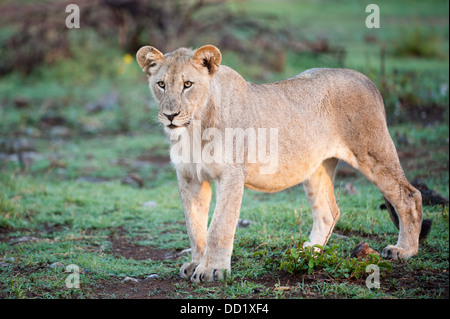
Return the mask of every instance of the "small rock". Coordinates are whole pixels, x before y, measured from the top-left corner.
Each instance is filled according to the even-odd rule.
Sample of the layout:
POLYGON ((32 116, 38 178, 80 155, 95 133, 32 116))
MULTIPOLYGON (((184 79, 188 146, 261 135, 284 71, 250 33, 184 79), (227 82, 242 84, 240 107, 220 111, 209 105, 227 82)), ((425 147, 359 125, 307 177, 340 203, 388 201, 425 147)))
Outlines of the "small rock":
POLYGON ((131 282, 138 283, 139 281, 138 279, 131 277, 128 276, 126 277, 121 281, 124 282, 131 282))
POLYGON ((239 219, 238 222, 237 227, 244 228, 250 226, 253 222, 249 220, 245 219, 239 219))
POLYGON ((88 113, 95 113, 103 111, 117 108, 119 105, 119 95, 115 93, 108 93, 99 97, 96 101, 92 101, 86 104, 85 108, 88 113))
POLYGON ((409 146, 410 144, 409 140, 407 136, 402 134, 397 134, 395 135, 397 142, 397 144, 400 145, 409 146))
POLYGON ((28 138, 22 137, 18 137, 20 138, 12 138, 6 139, 1 141, 0 146, 0 151, 6 153, 11 154, 27 152, 32 152, 36 151, 33 140, 28 138))
POLYGON ((30 99, 27 98, 22 96, 16 96, 14 100, 14 103, 15 107, 20 109, 29 107, 31 103, 30 99))
POLYGON ((82 182, 95 183, 100 183, 109 181, 109 179, 107 178, 98 177, 88 176, 83 176, 76 179, 77 184, 78 183, 82 182))
POLYGON ((35 160, 43 158, 44 157, 40 154, 36 152, 31 152, 26 151, 28 152, 20 152, 16 154, 11 154, 1 153, 0 151, 0 161, 16 162, 17 163, 25 170, 31 166, 31 165, 35 160))
POLYGON ((126 185, 136 186, 140 188, 142 188, 144 184, 142 177, 135 173, 130 173, 123 179, 121 180, 122 184, 128 184, 126 185))
POLYGON ((338 239, 347 239, 348 237, 349 236, 341 235, 343 234, 333 233, 333 237, 334 236, 338 239))
POLYGON ((56 263, 52 263, 50 266, 50 268, 54 269, 55 268, 62 268, 66 266, 60 262, 54 262, 56 263))
POLYGON ((48 115, 43 115, 40 119, 40 123, 44 126, 61 126, 65 124, 66 123, 66 119, 64 117, 55 115, 50 115, 46 114, 48 115))
POLYGON ((170 253, 165 254, 165 259, 175 259, 185 255, 187 255, 191 253, 191 248, 188 248, 181 251, 182 252, 174 253, 170 253))
POLYGON ((58 125, 51 127, 51 129, 49 131, 49 135, 53 138, 67 138, 71 136, 72 135, 72 131, 68 128, 64 126, 60 125, 58 125))
POLYGON ((447 83, 442 83, 440 86, 439 93, 440 91, 441 96, 446 96, 449 92, 449 84, 447 83))
POLYGON ((22 243, 38 241, 39 239, 39 238, 31 236, 22 236, 24 237, 16 238, 12 239, 11 242, 14 243, 22 243))
POLYGON ((356 245, 352 252, 350 256, 352 258, 360 258, 362 259, 366 257, 370 254, 380 255, 379 254, 379 253, 371 248, 369 246, 366 242, 360 242, 360 243, 356 245))
POLYGON ((8 257, 10 258, 5 258, 1 261, 0 262, 0 267, 7 267, 11 265, 11 263, 15 262, 16 259, 13 257, 8 257))
POLYGON ((153 208, 157 206, 157 203, 153 201, 148 201, 144 203, 141 205, 144 207, 150 208, 153 208))
POLYGON ((155 279, 161 277, 157 274, 151 274, 144 279, 146 280, 151 279, 155 279))
POLYGON ((181 257, 182 256, 191 254, 192 249, 191 248, 187 248, 176 254, 177 257, 181 257))
POLYGON ((348 195, 356 195, 360 193, 359 190, 356 189, 353 184, 349 183, 345 183, 344 188, 344 192, 348 195))

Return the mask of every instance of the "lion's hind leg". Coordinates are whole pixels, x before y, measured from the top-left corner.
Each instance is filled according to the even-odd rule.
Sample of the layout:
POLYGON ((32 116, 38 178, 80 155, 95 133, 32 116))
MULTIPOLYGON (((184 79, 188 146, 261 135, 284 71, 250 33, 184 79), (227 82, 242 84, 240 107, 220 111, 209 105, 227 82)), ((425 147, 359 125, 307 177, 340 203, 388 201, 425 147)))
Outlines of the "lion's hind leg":
POLYGON ((392 140, 390 138, 381 143, 368 145, 367 153, 361 153, 357 155, 358 163, 360 171, 377 187, 389 203, 391 203, 398 218, 399 235, 397 244, 387 246, 382 252, 381 257, 395 259, 407 259, 417 254, 418 250, 419 235, 421 230, 422 216, 422 202, 420 192, 411 185, 406 178, 402 169, 392 140))
POLYGON ((313 227, 310 236, 310 242, 305 242, 304 246, 312 246, 317 244, 322 246, 326 244, 340 215, 339 209, 337 205, 334 193, 334 177, 338 159, 334 158, 331 158, 324 161, 310 177, 303 184, 312 210, 313 222, 313 227))

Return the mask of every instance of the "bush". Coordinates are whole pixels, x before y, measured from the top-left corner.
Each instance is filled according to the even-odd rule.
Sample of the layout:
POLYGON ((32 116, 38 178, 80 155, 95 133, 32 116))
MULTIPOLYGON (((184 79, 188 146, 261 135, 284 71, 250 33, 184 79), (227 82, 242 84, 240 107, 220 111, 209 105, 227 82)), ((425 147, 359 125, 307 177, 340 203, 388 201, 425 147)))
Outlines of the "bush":
POLYGON ((363 259, 361 259, 339 256, 339 245, 325 246, 316 245, 312 247, 303 248, 304 241, 298 241, 296 244, 294 241, 294 247, 286 250, 280 264, 280 270, 286 270, 292 274, 294 273, 311 274, 313 271, 321 269, 333 277, 340 278, 359 278, 364 275, 367 275, 366 267, 373 264, 384 270, 390 272, 392 267, 390 262, 382 260, 378 255, 370 254, 363 259))
POLYGON ((392 42, 392 51, 393 55, 401 57, 413 57, 436 58, 442 58, 441 47, 442 42, 443 44, 443 39, 437 33, 432 30, 426 30, 422 28, 416 28, 411 31, 407 31, 400 37, 392 42))

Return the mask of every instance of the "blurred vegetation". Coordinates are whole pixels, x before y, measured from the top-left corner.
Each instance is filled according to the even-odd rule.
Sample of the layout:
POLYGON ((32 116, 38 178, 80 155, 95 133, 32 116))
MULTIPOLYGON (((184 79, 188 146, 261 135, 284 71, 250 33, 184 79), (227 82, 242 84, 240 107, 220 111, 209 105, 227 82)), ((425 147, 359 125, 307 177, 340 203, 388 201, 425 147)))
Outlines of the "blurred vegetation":
MULTIPOLYGON (((142 86, 131 85, 142 80, 134 61, 134 54, 140 46, 150 44, 165 52, 181 46, 200 46, 206 43, 216 44, 224 53, 224 63, 238 70, 248 79, 258 82, 272 81, 292 76, 310 67, 344 67, 356 69, 366 74, 377 84, 383 95, 390 122, 421 121, 425 124, 438 120, 448 120, 448 21, 445 10, 438 11, 437 7, 448 8, 448 2, 435 0, 426 5, 417 1, 404 6, 401 2, 383 3, 381 29, 364 28, 365 4, 348 1, 335 5, 311 1, 227 1, 223 0, 193 1, 162 1, 109 0, 105 1, 78 1, 81 12, 81 29, 68 29, 64 26, 68 1, 48 1, 43 3, 34 1, 10 1, 0 5, 0 72, 3 76, 0 92, 3 105, 13 105, 28 97, 45 106, 54 98, 65 106, 64 113, 70 103, 83 105, 114 89, 122 100, 119 125, 128 130, 136 120, 129 109, 129 92, 125 87, 141 90, 142 86), (338 23, 333 23, 330 17, 340 16, 338 23)), ((28 119, 29 114, 10 114, 16 121, 6 121, 5 131, 9 131, 8 124, 16 125, 18 121, 39 121, 36 117, 28 119)), ((74 118, 68 121, 80 132, 83 123, 77 123, 83 115, 69 107, 74 118)))
POLYGON ((427 30, 416 27, 411 30, 406 30, 402 39, 398 41, 394 42, 392 50, 393 55, 401 57, 412 57, 435 58, 445 58, 445 54, 441 47, 443 43, 444 39, 440 35, 436 34, 435 30, 427 30))
MULTIPOLYGON (((164 52, 170 51, 182 46, 198 45, 210 41, 223 49, 228 49, 245 56, 251 55, 253 63, 263 63, 279 69, 283 66, 270 64, 274 59, 274 53, 279 54, 287 49, 297 52, 342 52, 330 47, 327 42, 319 41, 299 40, 289 26, 280 24, 276 16, 269 14, 256 18, 250 16, 243 11, 232 11, 225 0, 169 0, 165 1, 151 0, 146 1, 130 0, 97 0, 91 1, 81 0, 76 2, 80 7, 80 14, 83 33, 87 31, 93 31, 99 39, 108 39, 106 45, 115 46, 126 52, 134 54, 139 48, 149 42, 164 52), (115 38, 117 42, 111 42, 115 38)), ((0 65, 0 75, 15 71, 30 72, 43 62, 50 63, 60 59, 73 57, 73 46, 80 44, 71 42, 70 35, 73 31, 65 27, 65 7, 74 1, 52 1, 44 3, 33 2, 25 4, 10 3, 2 5, 0 9, 3 13, 0 25, 6 27, 3 37, 3 58, 0 65)))

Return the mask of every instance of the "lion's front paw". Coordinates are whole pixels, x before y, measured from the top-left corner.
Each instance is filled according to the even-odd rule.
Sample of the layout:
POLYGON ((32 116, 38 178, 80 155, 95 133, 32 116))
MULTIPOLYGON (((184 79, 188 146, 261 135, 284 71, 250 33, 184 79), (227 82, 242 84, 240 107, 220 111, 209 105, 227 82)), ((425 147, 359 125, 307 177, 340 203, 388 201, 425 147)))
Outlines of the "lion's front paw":
POLYGON ((225 272, 229 272, 229 270, 227 269, 222 269, 211 267, 204 267, 200 265, 195 269, 195 271, 191 277, 191 281, 197 283, 202 283, 206 282, 217 281, 223 279, 224 273, 225 272))
POLYGON ((316 245, 310 242, 306 241, 305 241, 303 245, 303 249, 305 249, 311 247, 312 247, 313 251, 313 252, 317 253, 321 253, 322 251, 321 249, 313 245, 316 245))
POLYGON ((190 262, 183 264, 180 270, 180 276, 183 278, 190 278, 196 269, 199 264, 200 263, 194 262, 190 262))
POLYGON ((392 245, 390 245, 383 249, 383 250, 381 254, 381 257, 387 259, 397 260, 402 259, 400 260, 405 260, 413 256, 417 253, 417 251, 409 250, 392 245))

